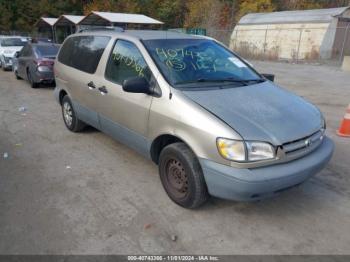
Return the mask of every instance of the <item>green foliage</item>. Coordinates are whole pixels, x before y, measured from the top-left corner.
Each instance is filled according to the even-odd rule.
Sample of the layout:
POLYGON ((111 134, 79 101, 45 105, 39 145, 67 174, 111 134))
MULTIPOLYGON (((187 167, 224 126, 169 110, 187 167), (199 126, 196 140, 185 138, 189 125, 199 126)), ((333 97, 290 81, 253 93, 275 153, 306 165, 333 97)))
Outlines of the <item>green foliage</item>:
POLYGON ((0 31, 7 31, 13 30, 26 31, 31 31, 34 27, 35 22, 42 16, 53 17, 57 17, 62 14, 77 14, 75 15, 87 14, 93 10, 119 12, 132 13, 141 13, 163 21, 167 27, 173 28, 188 27, 198 27, 222 29, 232 28, 234 24, 245 14, 251 12, 269 12, 273 11, 302 9, 323 8, 345 6, 350 4, 350 0, 0 0, 0 31))
POLYGON ((248 13, 265 12, 271 12, 275 10, 277 8, 276 7, 272 2, 272 0, 243 0, 245 1, 240 1, 239 8, 238 16, 240 17, 248 13))

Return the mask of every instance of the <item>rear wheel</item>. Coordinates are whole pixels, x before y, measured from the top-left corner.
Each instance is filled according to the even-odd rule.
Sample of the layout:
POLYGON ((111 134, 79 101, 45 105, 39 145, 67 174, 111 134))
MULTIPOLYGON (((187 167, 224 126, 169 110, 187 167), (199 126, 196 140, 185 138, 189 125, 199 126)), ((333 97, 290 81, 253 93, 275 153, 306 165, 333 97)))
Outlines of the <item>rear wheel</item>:
POLYGON ((84 129, 86 125, 85 123, 78 119, 72 105, 72 103, 68 96, 67 95, 63 97, 62 102, 62 114, 64 122, 66 126, 70 131, 74 132, 78 132, 84 129))
POLYGON ((34 80, 31 73, 29 69, 27 69, 27 76, 29 83, 32 88, 37 88, 39 84, 35 82, 34 81, 34 80))
POLYGON ((22 78, 18 75, 18 71, 16 70, 15 69, 14 73, 17 80, 21 80, 22 78))
POLYGON ((207 191, 207 187, 204 178, 198 159, 188 146, 183 143, 174 143, 164 148, 160 154, 159 165, 159 172, 162 184, 169 197, 177 204, 186 208, 196 208, 206 202, 209 196, 207 191))

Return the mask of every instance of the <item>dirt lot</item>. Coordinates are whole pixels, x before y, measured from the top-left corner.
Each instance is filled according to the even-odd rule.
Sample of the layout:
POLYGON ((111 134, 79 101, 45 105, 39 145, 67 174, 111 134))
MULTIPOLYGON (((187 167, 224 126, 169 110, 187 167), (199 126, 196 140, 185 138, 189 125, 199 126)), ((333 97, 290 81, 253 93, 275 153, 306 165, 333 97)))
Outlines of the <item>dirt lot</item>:
POLYGON ((11 72, 0 71, 0 254, 112 254, 170 253, 223 254, 350 254, 350 139, 336 137, 335 132, 350 100, 350 74, 331 67, 254 62, 261 72, 277 74, 276 82, 317 104, 327 117, 328 134, 336 143, 335 155, 327 168, 318 175, 300 187, 284 193, 277 198, 255 203, 242 203, 213 199, 201 209, 192 211, 181 208, 171 202, 162 188, 155 165, 131 150, 100 132, 91 129, 79 134, 73 134, 66 129, 61 118, 60 107, 54 100, 51 88, 31 89, 25 81, 17 81, 11 72), (27 107, 27 113, 20 112, 19 107, 27 107), (172 241, 172 235, 177 235, 177 241, 172 241), (2 156, 8 152, 8 159, 2 156))

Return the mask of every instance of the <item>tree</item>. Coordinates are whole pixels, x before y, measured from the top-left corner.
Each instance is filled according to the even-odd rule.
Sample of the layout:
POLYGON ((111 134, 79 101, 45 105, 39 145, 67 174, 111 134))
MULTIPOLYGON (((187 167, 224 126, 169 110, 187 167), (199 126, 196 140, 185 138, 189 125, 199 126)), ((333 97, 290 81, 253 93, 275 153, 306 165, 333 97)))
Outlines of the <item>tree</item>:
POLYGON ((267 12, 271 12, 276 10, 276 6, 273 4, 272 0, 241 0, 239 6, 238 18, 239 17, 241 17, 248 13, 267 12))
POLYGON ((12 29, 13 19, 14 21, 12 14, 12 4, 10 3, 1 2, 0 5, 0 30, 3 31, 9 31, 12 29))
POLYGON ((167 27, 174 28, 183 27, 184 24, 187 11, 186 2, 185 0, 163 0, 157 10, 158 14, 158 18, 165 23, 167 27))
POLYGON ((94 10, 99 11, 121 12, 128 13, 141 13, 160 20, 164 22, 166 27, 174 28, 183 27, 202 27, 208 29, 231 29, 240 17, 250 12, 267 12, 285 10, 338 7, 350 5, 350 0, 0 0, 0 30, 5 31, 16 30, 28 32, 32 30, 36 21, 42 16, 53 17, 57 17, 63 14, 73 14, 77 15, 86 14, 94 10))

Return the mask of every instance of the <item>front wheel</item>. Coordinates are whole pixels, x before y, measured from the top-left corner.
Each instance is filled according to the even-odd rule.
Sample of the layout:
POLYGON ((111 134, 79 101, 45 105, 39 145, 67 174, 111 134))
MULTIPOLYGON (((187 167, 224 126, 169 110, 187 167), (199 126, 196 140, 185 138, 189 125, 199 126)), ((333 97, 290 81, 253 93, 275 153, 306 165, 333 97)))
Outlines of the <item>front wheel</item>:
POLYGON ((78 119, 72 105, 72 103, 68 96, 66 94, 62 100, 62 114, 64 122, 66 126, 70 131, 74 132, 78 132, 84 129, 86 125, 85 124, 85 123, 78 119))
POLYGON ((209 196, 201 167, 197 158, 190 148, 183 143, 176 143, 166 146, 161 152, 159 162, 159 172, 162 184, 169 197, 177 204, 183 207, 192 209, 201 206, 209 197, 209 196))

